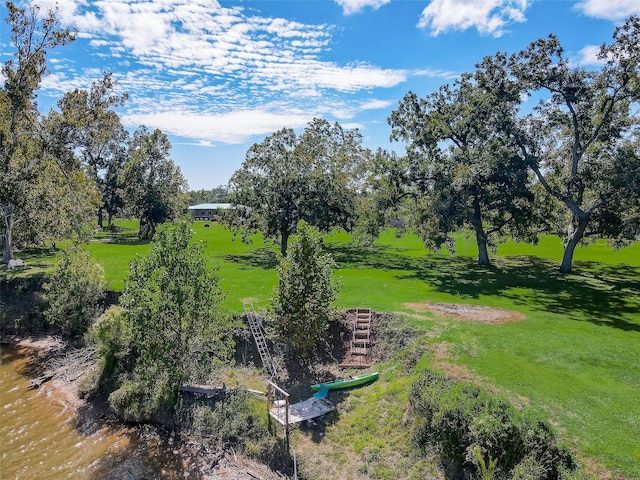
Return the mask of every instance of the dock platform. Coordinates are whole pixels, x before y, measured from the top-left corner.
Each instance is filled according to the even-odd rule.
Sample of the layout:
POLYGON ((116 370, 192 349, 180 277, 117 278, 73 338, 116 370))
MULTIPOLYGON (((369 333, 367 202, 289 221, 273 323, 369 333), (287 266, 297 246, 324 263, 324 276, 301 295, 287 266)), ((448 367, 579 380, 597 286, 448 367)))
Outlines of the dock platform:
MULTIPOLYGON (((296 423, 315 418, 326 414, 336 409, 334 404, 325 398, 316 398, 312 397, 304 401, 294 404, 288 405, 288 424, 296 423)), ((275 405, 269 410, 269 414, 282 425, 286 425, 286 405, 275 405)))

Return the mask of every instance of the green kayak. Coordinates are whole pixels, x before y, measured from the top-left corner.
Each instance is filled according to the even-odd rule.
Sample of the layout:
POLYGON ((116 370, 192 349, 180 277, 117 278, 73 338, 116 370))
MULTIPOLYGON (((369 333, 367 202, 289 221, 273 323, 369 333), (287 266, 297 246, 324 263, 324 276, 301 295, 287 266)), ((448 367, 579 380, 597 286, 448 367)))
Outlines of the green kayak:
POLYGON ((329 383, 323 383, 312 385, 311 389, 317 392, 324 389, 328 390, 343 389, 366 384, 376 380, 379 375, 378 371, 371 373, 363 374, 343 379, 338 379, 329 383))

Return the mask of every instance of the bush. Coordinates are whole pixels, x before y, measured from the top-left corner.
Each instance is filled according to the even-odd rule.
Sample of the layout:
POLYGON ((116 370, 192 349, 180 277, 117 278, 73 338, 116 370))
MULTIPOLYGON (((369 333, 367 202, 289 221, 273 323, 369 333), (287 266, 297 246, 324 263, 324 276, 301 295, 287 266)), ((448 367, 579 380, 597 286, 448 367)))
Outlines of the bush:
POLYGON ((520 478, 557 479, 562 477, 562 472, 575 470, 576 464, 571 454, 562 446, 548 423, 528 412, 518 410, 505 399, 487 392, 475 385, 462 382, 454 382, 439 372, 426 370, 413 385, 410 397, 414 420, 413 427, 415 442, 422 447, 434 443, 438 443, 445 458, 461 467, 474 468, 480 475, 482 463, 486 466, 494 462, 499 476, 516 476, 520 478))
POLYGON ((270 434, 264 413, 264 403, 251 398, 246 392, 234 391, 226 394, 223 399, 214 401, 201 399, 185 400, 179 410, 180 422, 196 434, 208 438, 214 443, 225 448, 230 447, 241 450, 248 456, 267 463, 274 467, 282 464, 282 459, 286 456, 286 450, 277 437, 270 434))
POLYGON ((154 422, 171 426, 174 422, 174 407, 176 403, 178 394, 177 388, 172 383, 167 375, 160 371, 156 371, 156 376, 150 375, 143 379, 136 376, 124 382, 121 387, 109 394, 109 404, 122 419, 129 422, 154 422))
POLYGON ((403 363, 407 371, 412 371, 425 353, 428 353, 425 348, 416 347, 412 348, 405 348, 416 343, 416 339, 420 336, 416 328, 406 324, 406 321, 391 313, 385 313, 378 316, 376 324, 376 330, 377 338, 373 348, 373 355, 375 358, 383 361, 399 354, 399 358, 403 363))
POLYGON ((101 370, 97 383, 98 391, 109 392, 118 387, 118 380, 121 374, 132 371, 134 362, 131 343, 131 326, 127 323, 123 308, 118 306, 112 306, 96 320, 87 333, 86 337, 86 343, 96 345, 101 364, 101 370))
POLYGON ((91 259, 88 253, 81 248, 77 243, 69 249, 61 252, 61 258, 58 268, 50 282, 44 284, 48 306, 44 313, 46 318, 50 323, 61 327, 65 333, 73 336, 84 333, 94 320, 100 315, 107 285, 102 267, 91 259))
POLYGON ((321 234, 302 220, 297 226, 297 233, 288 249, 287 257, 281 257, 278 272, 278 283, 271 300, 271 306, 275 318, 276 338, 287 346, 289 358, 309 359, 318 340, 324 337, 332 320, 337 317, 334 305, 338 295, 339 283, 331 276, 336 265, 330 254, 323 252, 321 234))

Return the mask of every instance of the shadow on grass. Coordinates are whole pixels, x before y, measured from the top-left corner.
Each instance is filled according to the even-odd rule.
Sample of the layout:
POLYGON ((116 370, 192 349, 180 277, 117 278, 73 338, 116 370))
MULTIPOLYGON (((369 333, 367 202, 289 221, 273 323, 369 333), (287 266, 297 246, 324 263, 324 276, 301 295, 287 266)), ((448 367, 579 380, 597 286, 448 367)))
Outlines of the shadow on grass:
POLYGON ((276 252, 272 246, 265 246, 256 248, 245 254, 233 255, 225 255, 221 257, 226 261, 239 264, 248 267, 260 268, 267 270, 271 270, 276 268, 278 264, 278 257, 276 252))
POLYGON ((105 237, 97 240, 98 242, 107 244, 124 245, 136 246, 137 245, 146 245, 150 244, 153 240, 145 239, 141 239, 137 236, 117 236, 105 237))
POLYGON ((530 308, 564 315, 573 320, 584 321, 630 331, 640 331, 640 321, 630 321, 622 317, 637 315, 639 307, 638 294, 640 290, 640 267, 625 265, 611 265, 595 262, 574 262, 574 275, 559 274, 557 262, 533 256, 500 257, 493 259, 494 266, 486 267, 477 265, 473 257, 454 257, 437 254, 416 258, 398 254, 399 250, 380 246, 365 248, 347 244, 327 246, 336 260, 342 267, 357 268, 363 267, 398 272, 398 280, 419 280, 429 284, 437 291, 471 299, 484 295, 509 298, 513 302, 530 308))

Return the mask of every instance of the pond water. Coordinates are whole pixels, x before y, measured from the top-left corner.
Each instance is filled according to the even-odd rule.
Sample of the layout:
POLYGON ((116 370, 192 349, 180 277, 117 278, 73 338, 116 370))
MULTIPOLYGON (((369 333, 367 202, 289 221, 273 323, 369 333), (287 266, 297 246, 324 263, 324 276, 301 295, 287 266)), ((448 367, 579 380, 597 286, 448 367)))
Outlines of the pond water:
POLYGON ((0 358, 0 478, 5 479, 112 479, 158 478, 162 479, 195 478, 176 450, 172 448, 170 436, 155 434, 142 440, 137 430, 105 426, 99 423, 79 424, 75 421, 75 412, 55 397, 55 393, 29 389, 29 351, 20 347, 1 345, 0 358))

